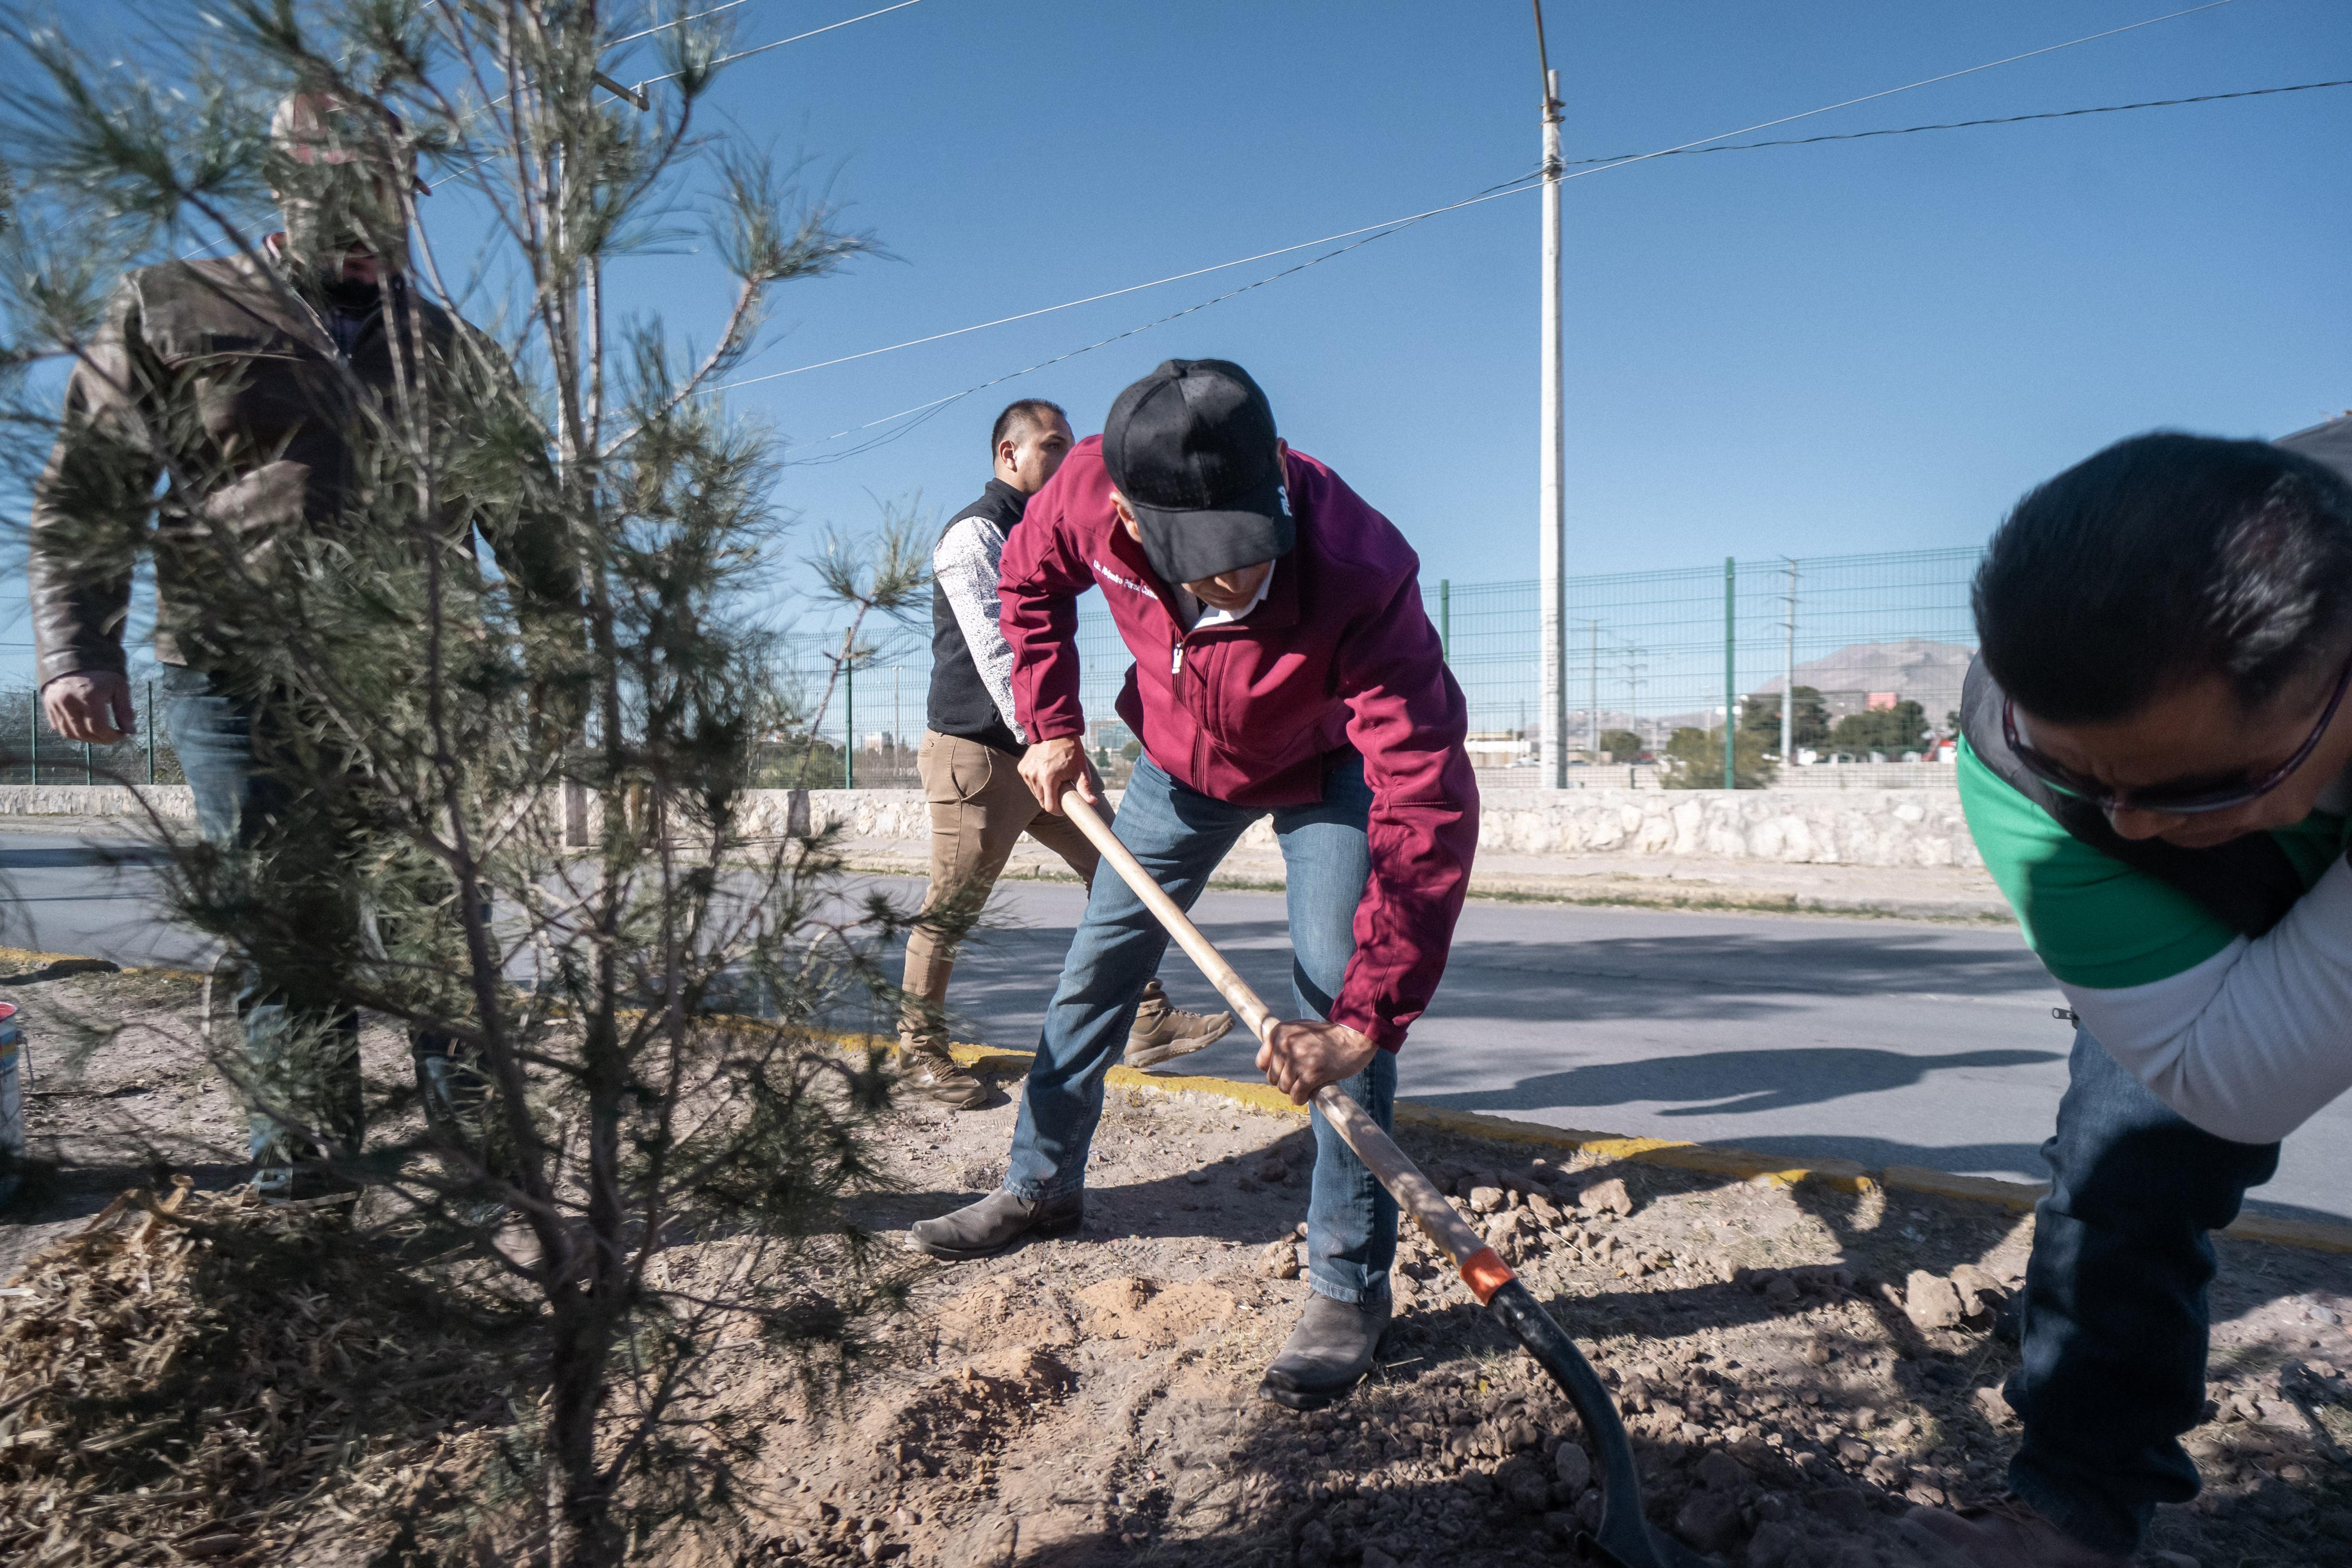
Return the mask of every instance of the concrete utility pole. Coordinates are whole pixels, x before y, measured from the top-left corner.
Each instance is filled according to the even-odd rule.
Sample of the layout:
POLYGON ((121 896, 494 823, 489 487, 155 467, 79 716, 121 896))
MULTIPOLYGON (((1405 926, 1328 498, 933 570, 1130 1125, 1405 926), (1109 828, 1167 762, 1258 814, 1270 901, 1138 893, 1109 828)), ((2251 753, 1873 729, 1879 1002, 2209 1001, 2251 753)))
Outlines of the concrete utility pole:
POLYGON ((1543 173, 1539 523, 1541 679, 1541 784, 1548 789, 1567 787, 1564 587, 1564 494, 1560 178, 1561 152, 1557 75, 1549 66, 1540 0, 1534 1, 1543 90, 1542 122, 1543 173))

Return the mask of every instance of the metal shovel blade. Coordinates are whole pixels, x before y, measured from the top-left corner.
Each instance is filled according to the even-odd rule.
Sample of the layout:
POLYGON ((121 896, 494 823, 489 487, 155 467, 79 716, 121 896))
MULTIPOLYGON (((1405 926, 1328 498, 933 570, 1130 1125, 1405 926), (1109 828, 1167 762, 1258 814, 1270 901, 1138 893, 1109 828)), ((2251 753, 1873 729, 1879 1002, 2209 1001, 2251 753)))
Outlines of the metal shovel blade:
POLYGON ((1580 1558, 1621 1568, 1707 1568, 1704 1559, 1677 1541, 1654 1530, 1643 1515, 1638 1472, 1630 1439, 1612 1399, 1570 1338, 1519 1281, 1514 1279, 1496 1289, 1487 1303, 1490 1312, 1562 1388, 1593 1440, 1601 1457, 1602 1517, 1597 1532, 1580 1531, 1575 1543, 1580 1558))

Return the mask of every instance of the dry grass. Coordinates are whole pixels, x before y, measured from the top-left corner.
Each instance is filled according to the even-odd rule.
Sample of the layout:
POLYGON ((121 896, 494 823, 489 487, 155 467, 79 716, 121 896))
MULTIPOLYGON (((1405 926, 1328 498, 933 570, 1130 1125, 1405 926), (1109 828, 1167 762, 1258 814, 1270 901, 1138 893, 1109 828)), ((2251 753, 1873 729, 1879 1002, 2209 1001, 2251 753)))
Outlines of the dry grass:
MULTIPOLYGON (((0 1559, 27 1568, 140 1567, 203 1560, 229 1564, 347 1560, 370 1539, 389 1542, 421 1503, 431 1513, 496 1480, 499 1447, 475 1421, 506 1424, 505 1363, 479 1329, 435 1312, 399 1274, 352 1245, 334 1209, 264 1207, 246 1188, 215 1196, 180 1187, 160 1203, 142 1192, 118 1201, 82 1231, 37 1254, 0 1308, 0 1559)), ((465 1532, 463 1517, 436 1521, 440 1534, 465 1532)))

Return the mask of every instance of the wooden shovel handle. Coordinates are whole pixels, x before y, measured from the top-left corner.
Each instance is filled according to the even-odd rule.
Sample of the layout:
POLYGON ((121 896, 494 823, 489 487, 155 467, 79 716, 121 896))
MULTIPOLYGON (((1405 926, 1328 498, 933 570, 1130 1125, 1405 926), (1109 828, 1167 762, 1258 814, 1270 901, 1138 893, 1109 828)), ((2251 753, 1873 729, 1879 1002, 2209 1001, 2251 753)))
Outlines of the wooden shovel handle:
POLYGON ((1256 1036, 1263 1041, 1278 1020, 1264 1002, 1198 929, 1184 912, 1141 865, 1093 806, 1073 789, 1063 796, 1063 810, 1097 848, 1256 1036))
MULTIPOLYGON (((1335 1086, 1325 1086, 1314 1095, 1315 1107, 1416 1224, 1452 1259, 1482 1304, 1513 1277, 1512 1271, 1365 1110, 1335 1086)), ((1062 797, 1062 808, 1263 1043, 1279 1020, 1118 839, 1098 812, 1073 789, 1062 797)))

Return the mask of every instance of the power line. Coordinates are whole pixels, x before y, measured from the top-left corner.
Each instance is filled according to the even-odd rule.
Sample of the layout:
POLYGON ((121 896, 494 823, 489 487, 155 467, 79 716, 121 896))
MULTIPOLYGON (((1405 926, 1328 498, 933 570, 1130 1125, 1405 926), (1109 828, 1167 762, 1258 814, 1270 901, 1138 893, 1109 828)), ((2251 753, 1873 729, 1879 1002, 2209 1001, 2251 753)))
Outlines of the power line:
MULTIPOLYGON (((704 393, 714 393, 793 376, 1046 315, 1380 230, 1391 230, 1535 187, 1528 178, 1444 206, 1118 288, 872 349, 702 389, 704 393)), ((1645 153, 1587 162, 1581 172, 1563 178, 1576 179, 1660 157, 1690 152, 1717 141, 1993 68, 2234 3, 2231 0, 2207 0, 2206 4, 1948 73, 1645 153)))
MULTIPOLYGON (((1438 213, 1455 210, 1450 206, 1406 219, 1356 238, 1352 242, 1186 308, 1012 372, 1008 372, 941 398, 931 400, 812 442, 811 446, 822 444, 914 414, 920 415, 898 430, 826 457, 791 460, 801 465, 815 465, 845 460, 903 437, 953 403, 977 392, 1167 324, 1383 238, 1438 213)), ((1507 193, 1542 177, 1538 172, 1492 189, 1492 194, 1507 193)), ((1489 199, 1488 193, 1472 200, 1489 199)))
POLYGON ((1574 161, 1566 167, 1612 166, 1642 156, 1694 155, 1725 152, 1801 146, 1830 142, 2054 120, 2162 107, 2189 105, 2352 86, 2352 78, 2189 97, 1898 128, 1680 149, 1668 153, 1614 156, 1574 161))
MULTIPOLYGON (((673 28, 749 4, 751 0, 724 0, 721 4, 611 39, 611 46, 615 47, 673 28)), ((861 16, 852 18, 750 50, 725 57, 713 62, 714 66, 772 48, 866 18, 861 16)), ((440 173, 436 177, 445 181, 455 180, 490 160, 483 158, 440 173)), ((226 240, 216 240, 195 250, 182 255, 178 259, 184 260, 197 259, 230 242, 226 240)), ((649 83, 670 79, 676 72, 636 84, 636 90, 641 91, 649 83)), ((900 4, 884 8, 893 10, 917 3, 917 0, 901 0, 900 4)), ((486 108, 506 100, 503 95, 486 108)), ((884 14, 878 12, 867 13, 867 16, 884 14)))
MULTIPOLYGON (((1187 308, 1024 368, 997 377, 941 398, 931 400, 812 442, 810 445, 819 445, 914 414, 920 416, 892 434, 860 444, 844 452, 819 458, 792 460, 803 465, 813 465, 845 460, 896 440, 912 432, 947 407, 972 394, 1171 322, 1312 267, 1430 217, 1531 187, 1532 183, 1540 179, 1539 172, 1510 182, 1462 202, 1396 221, 1389 225, 1373 225, 1374 232, 1349 231, 1364 235, 1352 243, 1187 308)), ((1694 148, 1689 151, 1730 151, 1758 148, 1810 145, 1819 142, 1912 133, 1916 131, 1956 129, 2068 118, 2081 115, 2121 111, 2128 110, 2176 106, 2339 87, 2352 86, 2352 78, 2347 79, 2218 94, 2201 95, 2189 98, 2060 111, 2053 111, 1977 120, 1800 139, 1789 139, 1723 147, 1694 148)), ((1601 168, 1614 167, 1638 159, 1622 157, 1580 161, 1570 167, 1585 167, 1595 172, 1601 168)), ((1246 259, 1260 259, 1281 252, 1272 252, 1246 259)), ((868 350, 868 354, 885 352, 888 350, 868 350)), ((1132 292, 1129 288, 1114 293, 1132 292)), ((1139 289, 1151 285, 1138 285, 1139 289)), ((730 386, 749 383, 734 382, 730 386)), ((813 365, 803 369, 820 368, 813 365)))
POLYGON ((1525 189, 1542 176, 1535 172, 1455 203, 1325 236, 986 321, 704 389, 706 394, 781 379, 1057 312, 1354 236, 1378 231, 1387 232, 1525 189))
POLYGON ((2209 0, 2204 4, 1971 67, 1787 116, 1650 152, 1630 156, 1585 170, 1585 174, 1685 152, 1714 142, 1869 101, 1978 73, 2231 4, 2235 0, 2209 0))
MULTIPOLYGON (((919 4, 921 0, 897 0, 897 3, 831 24, 713 58, 706 68, 712 68, 759 55, 782 47, 919 4)), ((640 94, 646 88, 677 78, 681 72, 669 72, 642 79, 634 85, 640 94)), ((2228 3, 2228 0, 2215 0, 2215 3, 2228 3)))
MULTIPOLYGON (((842 431, 810 444, 822 444, 911 415, 921 416, 899 432, 811 463, 841 461, 907 434, 939 412, 967 396, 1161 326, 1315 266, 1421 222, 1532 188, 1541 179, 1537 172, 1439 207, 1042 308, 797 367, 701 389, 701 395, 766 382, 1066 310, 1340 240, 1354 242, 1175 312, 952 393, 842 431)), ((1576 178, 1665 156, 1817 143, 2195 103, 2352 85, 2352 79, 1935 125, 1717 146, 1709 143, 1950 80, 2225 5, 2234 0, 2208 0, 2200 5, 2080 37, 1650 152, 1578 161, 1576 178)), ((918 4, 920 0, 897 0, 896 4, 717 58, 712 66, 727 64, 918 4)), ((728 0, 697 16, 731 8, 746 0, 728 0)), ((670 73, 636 83, 638 90, 679 74, 670 73)))
POLYGON ((631 33, 610 40, 614 47, 631 42, 748 4, 751 0, 724 0, 724 3, 631 33))

